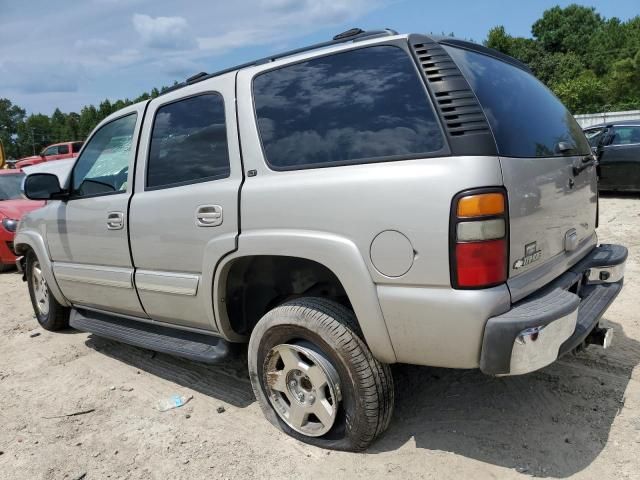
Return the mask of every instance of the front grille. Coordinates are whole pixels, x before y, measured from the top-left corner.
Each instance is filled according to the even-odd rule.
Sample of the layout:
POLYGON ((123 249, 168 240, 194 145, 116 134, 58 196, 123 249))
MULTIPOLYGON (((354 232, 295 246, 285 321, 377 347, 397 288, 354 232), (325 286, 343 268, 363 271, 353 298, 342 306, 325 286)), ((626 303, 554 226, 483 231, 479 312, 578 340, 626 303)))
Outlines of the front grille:
POLYGON ((417 59, 434 94, 436 105, 445 124, 447 132, 453 137, 469 134, 490 133, 489 127, 481 107, 478 102, 468 83, 456 65, 445 50, 438 43, 417 43, 412 45, 417 59))

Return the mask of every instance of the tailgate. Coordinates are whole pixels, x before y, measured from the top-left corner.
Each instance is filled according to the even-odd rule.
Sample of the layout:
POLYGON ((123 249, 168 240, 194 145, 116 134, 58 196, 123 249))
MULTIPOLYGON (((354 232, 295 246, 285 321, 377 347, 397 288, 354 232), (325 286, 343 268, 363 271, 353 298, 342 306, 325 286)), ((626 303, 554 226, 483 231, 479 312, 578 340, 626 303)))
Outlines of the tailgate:
POLYGON ((522 298, 561 274, 581 258, 596 243, 595 228, 597 204, 597 180, 590 147, 581 129, 571 114, 546 86, 534 77, 524 65, 497 57, 488 49, 481 51, 445 46, 446 50, 461 70, 476 96, 491 128, 500 159, 504 185, 507 191, 509 204, 509 285, 513 302, 522 298))
POLYGON ((573 165, 582 161, 582 157, 518 158, 500 157, 504 183, 508 193, 510 230, 509 283, 514 298, 522 298, 562 273, 586 254, 596 242, 595 231, 597 200, 595 167, 591 166, 575 175, 573 165), (524 278, 516 280, 519 275, 524 278))

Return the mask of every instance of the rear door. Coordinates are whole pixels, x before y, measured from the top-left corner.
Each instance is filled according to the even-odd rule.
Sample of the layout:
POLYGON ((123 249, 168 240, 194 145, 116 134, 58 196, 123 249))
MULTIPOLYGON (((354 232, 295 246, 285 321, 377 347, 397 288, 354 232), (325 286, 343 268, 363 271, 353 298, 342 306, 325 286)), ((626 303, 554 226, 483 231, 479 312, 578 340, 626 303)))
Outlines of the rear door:
POLYGON ((136 271, 134 281, 145 310, 153 320, 204 330, 216 330, 213 315, 212 290, 213 269, 222 256, 235 249, 238 230, 238 195, 242 177, 235 108, 235 72, 186 87, 156 98, 149 105, 145 118, 137 165, 135 191, 130 207, 131 248, 136 271))
POLYGON ((452 47, 446 47, 470 84, 482 107, 492 129, 500 157, 504 185, 508 194, 510 229, 509 285, 514 300, 521 298, 563 272, 596 243, 595 230, 597 199, 597 180, 589 145, 580 127, 570 113, 547 88, 526 70, 481 53, 452 47))
POLYGON ((601 189, 640 190, 640 125, 620 125, 611 128, 608 137, 609 144, 602 147, 600 153, 601 189))

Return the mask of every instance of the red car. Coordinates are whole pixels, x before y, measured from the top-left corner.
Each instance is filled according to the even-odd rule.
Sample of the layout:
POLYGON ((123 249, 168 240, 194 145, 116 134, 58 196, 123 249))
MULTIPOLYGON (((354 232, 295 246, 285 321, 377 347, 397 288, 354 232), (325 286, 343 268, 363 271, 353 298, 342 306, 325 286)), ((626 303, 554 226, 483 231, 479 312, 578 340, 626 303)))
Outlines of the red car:
POLYGON ((80 141, 53 144, 47 147, 38 155, 25 157, 16 162, 15 168, 19 169, 41 163, 46 161, 66 159, 77 157, 83 144, 84 143, 80 141))
POLYGON ((0 272, 6 271, 15 265, 16 257, 13 251, 13 241, 18 222, 23 215, 31 211, 44 205, 42 201, 23 200, 20 189, 25 173, 11 169, 4 169, 0 171, 0 272))

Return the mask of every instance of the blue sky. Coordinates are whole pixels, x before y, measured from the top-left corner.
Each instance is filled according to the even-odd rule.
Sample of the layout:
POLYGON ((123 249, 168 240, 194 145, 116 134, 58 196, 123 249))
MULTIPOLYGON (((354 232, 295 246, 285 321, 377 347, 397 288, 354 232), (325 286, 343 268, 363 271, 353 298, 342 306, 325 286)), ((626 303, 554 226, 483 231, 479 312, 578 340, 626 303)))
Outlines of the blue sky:
MULTIPOLYGON (((200 71, 213 71, 275 52, 331 38, 335 34, 351 27, 372 28, 390 27, 402 32, 453 33, 457 36, 480 42, 484 40, 489 29, 501 24, 513 35, 530 36, 530 25, 550 6, 572 4, 568 1, 464 0, 443 1, 411 0, 237 0, 233 1, 117 0, 0 0, 0 98, 5 97, 31 112, 51 113, 56 106, 65 111, 76 111, 84 105, 110 99, 134 97, 145 91, 181 80, 200 71)), ((638 0, 590 0, 578 3, 595 7, 605 17, 616 16, 624 20, 640 13, 638 0)))

